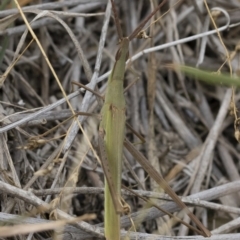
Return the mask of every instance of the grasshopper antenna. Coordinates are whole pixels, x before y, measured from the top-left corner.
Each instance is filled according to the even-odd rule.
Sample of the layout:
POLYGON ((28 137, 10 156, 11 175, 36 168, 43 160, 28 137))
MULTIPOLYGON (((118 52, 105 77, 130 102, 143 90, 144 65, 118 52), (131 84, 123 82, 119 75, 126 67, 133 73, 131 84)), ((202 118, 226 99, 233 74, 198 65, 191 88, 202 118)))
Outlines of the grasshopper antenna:
POLYGON ((167 2, 167 0, 163 0, 154 10, 155 11, 151 11, 153 12, 149 14, 139 25, 132 33, 128 38, 129 40, 130 41, 137 36, 137 34, 141 31, 144 26, 157 11, 161 9, 160 8, 167 2))
POLYGON ((113 0, 111 0, 112 8, 114 16, 115 25, 116 25, 118 35, 120 40, 123 38, 122 30, 120 24, 119 18, 116 10, 115 4, 113 0))

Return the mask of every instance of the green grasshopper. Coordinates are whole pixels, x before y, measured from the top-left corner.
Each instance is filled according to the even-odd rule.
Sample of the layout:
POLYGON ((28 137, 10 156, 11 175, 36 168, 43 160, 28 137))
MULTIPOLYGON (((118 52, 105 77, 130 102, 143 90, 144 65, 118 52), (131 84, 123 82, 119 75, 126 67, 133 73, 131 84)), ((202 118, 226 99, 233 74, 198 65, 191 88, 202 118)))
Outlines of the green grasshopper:
POLYGON ((105 187, 105 235, 107 239, 120 239, 120 213, 124 213, 124 208, 121 202, 121 178, 122 170, 123 148, 124 145, 140 163, 149 175, 168 193, 181 208, 185 210, 191 219, 195 222, 202 232, 203 236, 210 236, 211 234, 192 213, 187 207, 169 186, 166 182, 152 166, 148 160, 139 152, 135 148, 128 140, 125 140, 125 111, 126 107, 124 95, 124 89, 123 85, 126 63, 129 53, 129 43, 133 38, 137 37, 140 32, 149 19, 157 12, 166 1, 167 0, 162 1, 154 11, 135 29, 131 35, 127 37, 123 37, 117 14, 113 0, 111 0, 115 21, 119 37, 119 47, 115 57, 115 63, 108 80, 108 85, 103 106, 101 112, 102 120, 99 129, 99 138, 100 156, 106 180, 105 187))
POLYGON ((111 0, 114 15, 119 37, 119 48, 116 54, 114 67, 109 77, 107 91, 105 97, 105 101, 101 111, 102 119, 99 130, 99 142, 101 159, 106 181, 105 188, 105 234, 107 239, 118 239, 121 237, 116 233, 120 227, 120 219, 119 214, 124 211, 120 201, 121 195, 121 176, 122 170, 123 148, 123 144, 125 136, 125 119, 126 121, 125 112, 126 105, 125 103, 123 83, 126 63, 129 53, 129 43, 133 38, 137 36, 140 31, 146 23, 160 8, 167 0, 164 0, 140 25, 129 37, 123 37, 120 25, 117 21, 117 13, 113 1, 111 0), (115 228, 110 227, 114 222, 115 228))

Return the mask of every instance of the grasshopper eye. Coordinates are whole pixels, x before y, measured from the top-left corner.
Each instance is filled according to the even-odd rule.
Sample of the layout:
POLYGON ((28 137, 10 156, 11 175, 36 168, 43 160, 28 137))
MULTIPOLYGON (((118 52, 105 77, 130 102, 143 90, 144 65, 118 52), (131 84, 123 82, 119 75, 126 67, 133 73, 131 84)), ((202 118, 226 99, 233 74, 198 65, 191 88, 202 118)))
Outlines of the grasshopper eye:
POLYGON ((118 61, 119 60, 121 56, 121 51, 122 53, 121 49, 118 49, 118 50, 115 56, 115 61, 118 61))
POLYGON ((129 50, 126 55, 126 57, 125 61, 127 61, 129 57, 129 50))

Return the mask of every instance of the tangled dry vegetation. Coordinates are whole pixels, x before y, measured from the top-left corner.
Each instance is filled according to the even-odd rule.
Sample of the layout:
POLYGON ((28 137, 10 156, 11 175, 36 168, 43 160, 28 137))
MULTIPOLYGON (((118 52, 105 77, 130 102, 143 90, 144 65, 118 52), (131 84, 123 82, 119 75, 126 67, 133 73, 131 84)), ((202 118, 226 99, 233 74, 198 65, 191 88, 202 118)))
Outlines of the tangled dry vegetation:
MULTIPOLYGON (((69 0, 67 1, 44 1, 38 6, 35 1, 27 1, 29 6, 23 6, 21 15, 18 9, 2 4, 0 14, 0 34, 1 46, 0 53, 1 89, 0 113, 1 117, 0 140, 0 223, 6 227, 0 230, 1 239, 15 235, 14 239, 49 239, 63 237, 63 239, 103 239, 103 172, 96 157, 98 129, 102 101, 91 93, 80 90, 72 81, 86 85, 103 95, 106 88, 106 79, 113 66, 118 39, 114 22, 111 16, 111 5, 105 0, 69 0)), ((169 0, 155 19, 166 13, 145 31, 151 38, 133 40, 129 53, 132 58, 125 75, 125 86, 134 83, 126 92, 127 112, 127 122, 146 140, 143 144, 127 127, 126 135, 151 162, 164 177, 179 196, 191 196, 183 198, 201 221, 213 234, 210 239, 240 239, 239 228, 240 221, 239 214, 240 190, 239 169, 239 136, 238 105, 240 95, 237 90, 219 85, 210 85, 185 76, 184 73, 165 67, 169 63, 184 64, 215 72, 219 71, 238 76, 240 60, 239 56, 240 2, 235 0, 187 1, 169 0), (198 34, 221 28, 218 32, 202 38, 198 34), (183 39, 194 35, 196 39, 176 45, 179 39, 183 39), (212 12, 210 19, 209 10, 214 7, 219 7, 212 12), (159 47, 150 51, 153 46, 159 47)), ((131 206, 131 213, 121 218, 123 236, 127 236, 131 239, 165 239, 202 239, 201 236, 188 237, 195 233, 171 219, 142 199, 123 189, 123 198, 131 206)), ((128 152, 124 152, 123 185, 135 190, 139 196, 151 199, 156 204, 189 222, 189 220, 147 175, 142 168, 128 152)), ((141 0, 120 0, 116 2, 124 32, 129 34, 157 2, 141 0)))

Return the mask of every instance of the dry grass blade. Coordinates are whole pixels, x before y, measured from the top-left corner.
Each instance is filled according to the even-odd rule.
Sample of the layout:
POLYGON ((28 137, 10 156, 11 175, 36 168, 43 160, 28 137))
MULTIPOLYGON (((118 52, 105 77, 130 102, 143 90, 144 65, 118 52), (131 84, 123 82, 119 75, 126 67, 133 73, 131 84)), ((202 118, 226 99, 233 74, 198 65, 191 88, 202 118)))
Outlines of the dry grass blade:
POLYGON ((5 29, 15 21, 19 16, 19 14, 15 14, 15 15, 8 16, 0 20, 0 31, 3 31, 5 29))
POLYGON ((0 236, 3 237, 10 237, 22 234, 26 234, 31 233, 44 231, 56 229, 60 228, 66 225, 67 224, 75 223, 79 221, 86 221, 90 220, 95 219, 96 216, 93 214, 86 214, 86 215, 70 220, 59 220, 54 222, 48 223, 30 224, 26 224, 11 226, 0 227, 0 236))

